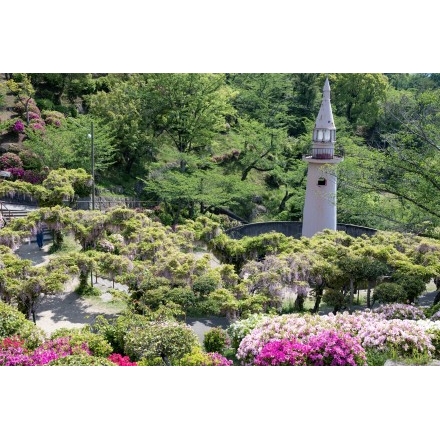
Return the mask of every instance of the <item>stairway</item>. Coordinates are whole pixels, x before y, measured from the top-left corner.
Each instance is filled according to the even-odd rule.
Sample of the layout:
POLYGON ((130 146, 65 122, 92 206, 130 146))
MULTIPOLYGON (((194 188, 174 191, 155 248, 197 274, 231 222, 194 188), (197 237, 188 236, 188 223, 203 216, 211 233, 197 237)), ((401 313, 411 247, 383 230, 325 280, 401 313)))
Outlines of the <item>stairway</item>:
MULTIPOLYGON (((27 209, 11 209, 6 206, 4 202, 0 201, 0 228, 1 228, 10 221, 16 218, 22 218, 27 216, 31 210, 27 209)), ((43 229, 44 234, 43 241, 52 240, 52 233, 45 225, 43 229)), ((32 242, 36 242, 36 237, 32 236, 30 240, 32 242)))

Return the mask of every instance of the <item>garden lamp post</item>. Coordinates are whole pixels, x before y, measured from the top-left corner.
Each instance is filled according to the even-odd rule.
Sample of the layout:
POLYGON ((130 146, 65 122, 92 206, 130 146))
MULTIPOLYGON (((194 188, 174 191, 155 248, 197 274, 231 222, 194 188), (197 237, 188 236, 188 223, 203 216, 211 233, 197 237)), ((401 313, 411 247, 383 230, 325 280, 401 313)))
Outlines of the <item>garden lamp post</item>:
POLYGON ((95 164, 94 143, 94 129, 93 122, 91 122, 91 132, 88 136, 91 140, 91 164, 92 184, 92 210, 96 209, 95 208, 95 164))

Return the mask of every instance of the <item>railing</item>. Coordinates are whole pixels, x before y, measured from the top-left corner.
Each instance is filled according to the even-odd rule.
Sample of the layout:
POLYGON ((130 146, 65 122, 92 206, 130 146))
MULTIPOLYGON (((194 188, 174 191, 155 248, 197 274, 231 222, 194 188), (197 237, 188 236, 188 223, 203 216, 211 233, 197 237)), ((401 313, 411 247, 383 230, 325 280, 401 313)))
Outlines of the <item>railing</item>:
POLYGON ((327 148, 321 148, 313 147, 305 157, 316 159, 321 159, 323 160, 327 159, 331 159, 343 157, 343 150, 341 149, 327 148))

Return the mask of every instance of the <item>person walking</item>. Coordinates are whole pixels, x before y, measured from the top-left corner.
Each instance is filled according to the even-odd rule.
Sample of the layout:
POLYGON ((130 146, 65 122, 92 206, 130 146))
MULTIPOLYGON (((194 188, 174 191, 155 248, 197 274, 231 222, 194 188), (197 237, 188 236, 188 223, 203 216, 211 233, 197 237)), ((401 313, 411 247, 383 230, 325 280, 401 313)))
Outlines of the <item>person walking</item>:
POLYGON ((36 237, 37 244, 40 250, 42 249, 43 245, 43 240, 44 234, 43 229, 40 225, 37 230, 36 237))

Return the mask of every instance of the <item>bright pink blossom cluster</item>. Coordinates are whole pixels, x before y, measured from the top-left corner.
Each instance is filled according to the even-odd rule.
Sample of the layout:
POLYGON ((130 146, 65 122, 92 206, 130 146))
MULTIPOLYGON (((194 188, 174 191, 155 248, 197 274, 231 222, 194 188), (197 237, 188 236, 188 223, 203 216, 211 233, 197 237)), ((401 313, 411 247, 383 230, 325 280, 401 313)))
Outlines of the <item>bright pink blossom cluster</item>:
POLYGON ((358 339, 347 334, 330 330, 324 330, 318 334, 310 337, 307 341, 303 342, 293 339, 274 340, 267 343, 256 357, 254 361, 254 365, 263 366, 347 366, 366 365, 366 354, 358 339))
POLYGON ((112 353, 106 358, 119 366, 137 366, 137 362, 131 362, 130 358, 127 356, 122 356, 121 354, 117 353, 112 353))

